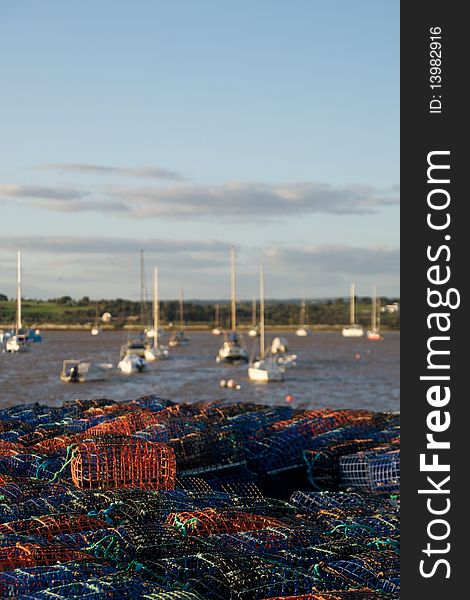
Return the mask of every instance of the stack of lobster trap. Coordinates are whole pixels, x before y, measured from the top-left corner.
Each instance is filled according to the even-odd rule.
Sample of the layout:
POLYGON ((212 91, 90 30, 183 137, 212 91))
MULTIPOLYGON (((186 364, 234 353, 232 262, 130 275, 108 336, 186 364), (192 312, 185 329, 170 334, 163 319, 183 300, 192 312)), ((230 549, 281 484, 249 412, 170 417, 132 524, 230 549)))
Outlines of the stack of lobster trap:
POLYGON ((178 404, 153 395, 126 402, 98 399, 65 403, 61 408, 32 404, 0 410, 0 597, 26 599, 85 598, 89 599, 274 600, 386 599, 399 597, 399 415, 361 410, 307 410, 220 401, 178 404))

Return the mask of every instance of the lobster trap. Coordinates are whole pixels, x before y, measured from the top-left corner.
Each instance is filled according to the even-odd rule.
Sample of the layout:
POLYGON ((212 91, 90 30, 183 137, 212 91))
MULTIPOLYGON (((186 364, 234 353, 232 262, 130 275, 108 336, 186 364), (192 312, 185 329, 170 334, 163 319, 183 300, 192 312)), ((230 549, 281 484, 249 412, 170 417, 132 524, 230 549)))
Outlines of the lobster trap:
POLYGON ((381 451, 363 452, 341 457, 340 460, 340 477, 341 485, 345 488, 349 488, 376 494, 387 494, 400 492, 400 450, 381 451))
POLYGON ((131 438, 111 436, 103 436, 90 440, 84 441, 75 448, 70 465, 73 483, 81 489, 104 489, 125 488, 170 489, 174 488, 176 472, 176 463, 174 451, 166 445, 157 443, 147 442, 131 438))
POLYGON ((247 531, 271 527, 276 528, 282 528, 284 524, 280 520, 270 517, 245 512, 230 510, 220 510, 209 508, 204 510, 188 512, 169 513, 165 524, 177 531, 184 537, 191 535, 205 536, 224 533, 230 533, 238 531, 247 531))

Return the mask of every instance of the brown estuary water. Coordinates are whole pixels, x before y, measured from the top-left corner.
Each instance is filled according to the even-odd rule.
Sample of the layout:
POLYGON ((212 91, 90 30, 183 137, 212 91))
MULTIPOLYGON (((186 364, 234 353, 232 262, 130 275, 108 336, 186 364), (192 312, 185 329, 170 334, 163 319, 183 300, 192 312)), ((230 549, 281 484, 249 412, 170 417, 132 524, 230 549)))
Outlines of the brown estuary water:
MULTIPOLYGON (((169 358, 149 363, 144 373, 126 376, 114 368, 108 381, 70 384, 61 383, 59 376, 63 359, 76 359, 117 364, 121 345, 127 341, 127 333, 115 331, 104 332, 95 337, 86 332, 43 331, 43 342, 34 344, 30 353, 0 354, 0 408, 22 403, 37 402, 58 406, 65 400, 80 398, 107 398, 115 400, 128 400, 152 393, 177 401, 209 400, 222 398, 267 404, 285 404, 287 394, 293 397, 292 406, 344 408, 365 408, 375 410, 399 411, 399 356, 400 334, 396 332, 385 332, 383 341, 373 342, 363 338, 343 338, 340 332, 315 332, 304 338, 282 333, 289 343, 289 352, 298 355, 297 365, 287 370, 284 382, 266 384, 249 382, 246 365, 227 366, 216 363, 215 356, 223 341, 223 336, 215 336, 208 332, 189 332, 190 344, 171 350, 169 358), (220 380, 233 378, 241 386, 240 390, 220 388, 220 380)), ((251 351, 254 341, 246 336, 246 347, 251 351)), ((273 332, 267 335, 268 341, 277 334, 273 332)))

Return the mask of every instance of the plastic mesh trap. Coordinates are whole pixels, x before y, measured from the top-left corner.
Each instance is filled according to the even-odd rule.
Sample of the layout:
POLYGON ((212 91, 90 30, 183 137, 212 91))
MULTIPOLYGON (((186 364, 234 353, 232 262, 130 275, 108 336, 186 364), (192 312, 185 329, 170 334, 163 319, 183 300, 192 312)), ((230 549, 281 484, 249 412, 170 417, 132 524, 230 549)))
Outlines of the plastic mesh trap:
POLYGON ((47 515, 40 517, 34 517, 30 519, 15 521, 8 523, 0 524, 0 534, 21 533, 44 537, 50 539, 57 535, 85 530, 101 529, 107 525, 102 519, 95 517, 79 514, 60 514, 58 515, 47 515))
POLYGON ((276 528, 282 528, 285 524, 274 518, 239 511, 229 510, 218 510, 211 508, 199 511, 171 513, 167 516, 166 524, 179 532, 181 536, 194 535, 206 536, 215 534, 228 533, 239 531, 247 531, 271 527, 276 528))
POLYGON ((291 495, 290 502, 300 510, 309 513, 315 514, 322 510, 330 510, 339 509, 351 514, 367 516, 371 516, 377 513, 383 515, 397 515, 397 509, 388 499, 377 497, 372 498, 356 492, 349 493, 341 492, 312 492, 296 491, 291 495))
POLYGON ((0 456, 14 456, 20 454, 24 452, 24 448, 23 444, 19 442, 0 440, 0 456))
POLYGON ((72 561, 89 561, 90 557, 88 554, 68 548, 59 544, 17 543, 13 546, 8 546, 0 548, 0 571, 10 571, 19 568, 50 565, 72 561))
POLYGON ((318 566, 317 573, 328 586, 338 589, 345 588, 347 589, 356 586, 364 587, 378 591, 382 591, 395 594, 399 594, 399 586, 391 580, 399 569, 397 564, 393 573, 385 573, 384 564, 385 556, 381 561, 377 561, 369 556, 361 556, 359 557, 352 557, 346 560, 333 561, 327 564, 321 564, 318 566))
POLYGON ((396 600, 397 596, 389 594, 385 594, 381 592, 376 592, 368 588, 364 588, 358 589, 354 589, 339 591, 338 590, 326 592, 317 592, 293 596, 279 596, 262 599, 264 600, 396 600))
POLYGON ((340 460, 340 472, 341 484, 346 488, 350 488, 365 491, 372 493, 390 493, 399 492, 400 486, 400 450, 393 450, 388 452, 380 451, 364 452, 341 457, 340 460))
POLYGON ((343 410, 339 411, 320 411, 314 412, 315 416, 304 419, 289 422, 280 428, 279 423, 275 424, 277 428, 271 431, 268 436, 257 441, 252 448, 253 453, 252 464, 254 470, 263 475, 272 475, 283 471, 300 467, 305 468, 303 453, 315 444, 315 439, 320 435, 343 426, 349 426, 354 425, 359 430, 365 430, 377 427, 377 416, 369 411, 354 411, 343 410))
POLYGON ((245 464, 245 456, 241 439, 235 432, 225 431, 215 431, 210 431, 193 432, 181 438, 172 440, 168 443, 175 451, 177 462, 178 473, 195 474, 245 464))
POLYGON ((83 581, 95 577, 99 577, 114 572, 113 568, 106 565, 82 562, 83 563, 69 563, 61 565, 27 567, 6 572, 0 572, 0 597, 7 598, 18 598, 33 594, 44 589, 63 585, 77 581, 83 581))
MULTIPOLYGON (((105 578, 70 583, 34 594, 34 599, 54 600, 58 600, 74 598, 84 598, 88 600, 107 600, 112 597, 115 600, 132 600, 144 598, 144 594, 150 594, 158 592, 165 591, 165 588, 155 583, 136 578, 126 577, 125 576, 105 578)), ((33 597, 30 598, 26 597, 25 600, 33 600, 33 597)))
POLYGON ((204 598, 222 600, 230 600, 234 599, 249 600, 258 598, 288 595, 295 595, 309 592, 320 583, 316 577, 278 565, 261 564, 256 566, 251 560, 245 560, 246 568, 227 569, 215 575, 209 574, 203 575, 196 580, 189 580, 189 585, 204 598))
POLYGON ((174 489, 176 470, 176 462, 173 450, 164 444, 145 442, 137 439, 105 436, 85 441, 76 447, 71 463, 72 480, 77 487, 84 489, 140 488, 149 489, 174 489))

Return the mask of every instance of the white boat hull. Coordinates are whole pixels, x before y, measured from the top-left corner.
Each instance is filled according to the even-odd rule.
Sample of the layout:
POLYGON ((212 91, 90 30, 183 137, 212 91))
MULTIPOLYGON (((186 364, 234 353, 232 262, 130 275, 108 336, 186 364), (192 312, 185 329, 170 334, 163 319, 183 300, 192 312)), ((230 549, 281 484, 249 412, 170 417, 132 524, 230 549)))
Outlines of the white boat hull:
POLYGON ((381 341, 383 340, 383 336, 379 333, 381 332, 373 331, 367 331, 367 339, 373 341, 381 341))
POLYGON ((302 327, 298 329, 297 329, 295 333, 297 336, 301 337, 305 337, 309 335, 309 331, 306 329, 302 327))
POLYGON ((109 374, 113 366, 111 363, 95 363, 75 361, 65 361, 67 362, 76 364, 71 365, 73 369, 68 370, 64 367, 60 374, 61 381, 68 383, 82 383, 94 381, 103 381, 109 379, 109 374))
POLYGON ((244 362, 248 362, 249 357, 247 351, 243 348, 241 346, 224 343, 218 354, 218 362, 231 363, 244 362))
POLYGON ((248 370, 248 375, 250 380, 260 382, 269 382, 271 381, 280 382, 284 380, 284 371, 280 368, 268 367, 261 365, 256 367, 257 363, 254 363, 254 365, 250 366, 248 370))
POLYGON ((167 348, 159 348, 155 349, 147 350, 145 352, 144 358, 147 362, 151 362, 157 360, 168 358, 169 353, 167 348))
POLYGON ((30 345, 24 340, 18 339, 16 335, 7 340, 5 344, 5 348, 6 352, 12 353, 21 352, 27 352, 31 350, 30 345))
POLYGON ((142 357, 135 355, 127 355, 118 363, 118 367, 123 374, 130 375, 136 373, 142 372, 146 366, 144 359, 142 357))
POLYGON ((364 330, 362 326, 356 325, 353 325, 345 327, 342 330, 342 335, 345 337, 362 337, 364 334, 364 330))

